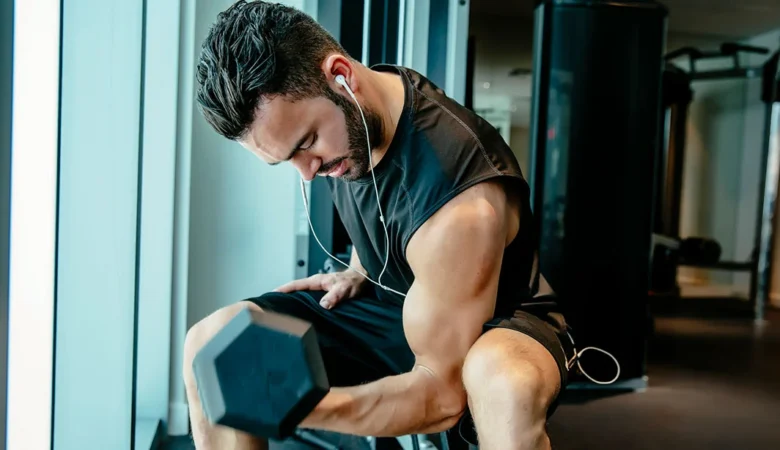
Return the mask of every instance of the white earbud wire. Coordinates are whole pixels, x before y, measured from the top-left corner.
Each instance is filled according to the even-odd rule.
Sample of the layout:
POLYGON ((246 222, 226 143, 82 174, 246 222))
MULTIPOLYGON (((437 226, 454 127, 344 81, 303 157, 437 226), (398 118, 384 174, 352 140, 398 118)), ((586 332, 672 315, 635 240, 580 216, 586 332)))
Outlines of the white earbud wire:
POLYGON ((317 242, 327 255, 341 264, 354 271, 360 274, 369 281, 383 289, 401 296, 405 298, 407 295, 383 285, 381 281, 387 267, 389 259, 389 235, 381 204, 375 175, 369 131, 365 117, 361 107, 353 92, 342 75, 336 76, 336 82, 345 88, 357 106, 363 122, 366 133, 368 151, 372 178, 379 211, 379 215, 385 235, 385 259, 384 264, 377 281, 372 280, 371 278, 335 257, 327 251, 318 238, 312 224, 309 210, 308 201, 303 180, 302 178, 300 182, 304 204, 310 228, 317 242))
POLYGON ((572 344, 574 352, 574 356, 567 362, 567 369, 571 369, 576 361, 577 366, 584 376, 594 383, 601 385, 608 385, 613 383, 618 380, 621 372, 621 368, 617 359, 610 353, 602 349, 595 347, 586 347, 579 351, 577 351, 574 341, 570 333, 566 332, 572 344), (580 360, 581 356, 588 350, 595 350, 605 354, 613 360, 617 368, 617 372, 613 379, 607 382, 595 380, 582 368, 580 360))
POLYGON ((370 164, 370 170, 372 177, 380 218, 385 235, 385 252, 386 256, 383 268, 377 280, 377 285, 384 287, 381 282, 382 276, 386 270, 389 259, 389 236, 378 192, 373 161, 369 130, 367 124, 363 111, 355 95, 342 76, 338 76, 341 77, 341 85, 344 86, 350 96, 358 107, 365 128, 370 164))
POLYGON ((308 221, 310 228, 315 239, 325 253, 332 259, 346 267, 358 273, 372 283, 388 291, 399 295, 406 298, 406 295, 402 293, 385 286, 384 286, 373 280, 361 271, 354 268, 333 255, 327 251, 317 236, 314 230, 309 211, 308 200, 305 191, 305 187, 303 179, 300 179, 300 185, 308 221))

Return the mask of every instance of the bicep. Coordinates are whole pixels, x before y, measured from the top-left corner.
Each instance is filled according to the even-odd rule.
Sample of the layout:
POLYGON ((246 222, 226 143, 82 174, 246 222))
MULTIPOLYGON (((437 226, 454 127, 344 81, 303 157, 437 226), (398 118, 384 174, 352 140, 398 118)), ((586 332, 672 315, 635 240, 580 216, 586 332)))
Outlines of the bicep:
POLYGON ((424 240, 415 244, 415 250, 409 252, 411 263, 415 272, 415 281, 409 291, 405 302, 403 316, 405 334, 419 366, 423 366, 447 382, 460 384, 462 364, 469 350, 482 333, 483 324, 493 316, 504 246, 504 223, 501 216, 489 207, 469 205, 452 212, 450 220, 433 228, 423 236, 424 240))
POLYGON ((415 365, 426 369, 448 384, 460 384, 462 366, 469 349, 482 333, 482 326, 492 315, 494 300, 486 293, 466 301, 454 298, 442 301, 435 301, 441 298, 436 292, 428 290, 421 284, 415 284, 409 291, 403 312, 404 328, 409 345, 415 356, 415 365))

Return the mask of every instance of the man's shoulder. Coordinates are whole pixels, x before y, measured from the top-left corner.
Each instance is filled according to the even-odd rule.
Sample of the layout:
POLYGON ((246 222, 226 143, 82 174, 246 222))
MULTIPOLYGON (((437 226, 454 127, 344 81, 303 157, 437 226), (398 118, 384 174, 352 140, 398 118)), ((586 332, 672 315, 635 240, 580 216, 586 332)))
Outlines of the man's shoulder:
POLYGON ((419 142, 423 142, 440 153, 448 153, 477 150, 487 159, 502 159, 513 166, 517 166, 516 157, 501 135, 498 129, 474 111, 456 101, 429 80, 422 78, 421 82, 412 84, 414 90, 412 134, 419 142))
POLYGON ((495 239, 505 240, 517 225, 515 218, 520 205, 518 197, 508 183, 495 179, 491 179, 476 184, 467 188, 447 201, 424 221, 410 240, 408 246, 410 248, 433 239, 447 239, 447 235, 454 233, 466 233, 470 230, 475 233, 486 232, 492 233, 495 239))
POLYGON ((411 238, 407 247, 407 255, 422 255, 433 249, 450 244, 461 244, 466 240, 479 241, 480 245, 497 246, 503 248, 516 232, 517 224, 512 211, 516 208, 512 203, 512 196, 508 195, 501 183, 487 181, 470 187, 447 202, 426 220, 411 238))

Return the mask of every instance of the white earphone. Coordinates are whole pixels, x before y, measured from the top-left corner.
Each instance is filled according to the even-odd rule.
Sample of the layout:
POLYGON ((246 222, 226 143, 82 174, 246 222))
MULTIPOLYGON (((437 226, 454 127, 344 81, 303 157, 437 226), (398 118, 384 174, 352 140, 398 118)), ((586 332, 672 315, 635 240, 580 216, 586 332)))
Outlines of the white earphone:
POLYGON ((379 212, 380 221, 382 224, 385 236, 385 260, 383 268, 376 282, 360 271, 343 262, 328 252, 317 237, 312 224, 309 209, 308 200, 303 179, 299 179, 305 208, 310 228, 315 239, 326 254, 334 260, 360 274, 372 283, 387 291, 406 297, 406 295, 398 291, 383 285, 381 281, 383 275, 386 270, 389 258, 389 235, 381 205, 374 170, 369 131, 365 117, 361 107, 353 91, 352 91, 343 75, 338 75, 334 78, 336 83, 344 87, 359 109, 366 133, 371 173, 379 212))
POLYGON ((335 80, 338 85, 339 84, 344 87, 352 94, 351 90, 348 85, 344 76, 340 74, 335 77, 335 80))

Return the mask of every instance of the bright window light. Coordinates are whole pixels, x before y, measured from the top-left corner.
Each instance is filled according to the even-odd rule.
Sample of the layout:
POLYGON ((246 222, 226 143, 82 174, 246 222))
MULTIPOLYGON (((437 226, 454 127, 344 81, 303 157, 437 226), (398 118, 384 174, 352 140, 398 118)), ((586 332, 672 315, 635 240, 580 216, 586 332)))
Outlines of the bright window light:
POLYGON ((56 201, 57 193, 59 65, 60 55, 60 0, 23 0, 15 2, 13 96, 10 274, 7 449, 45 449, 51 447, 51 438, 55 272, 56 201))

